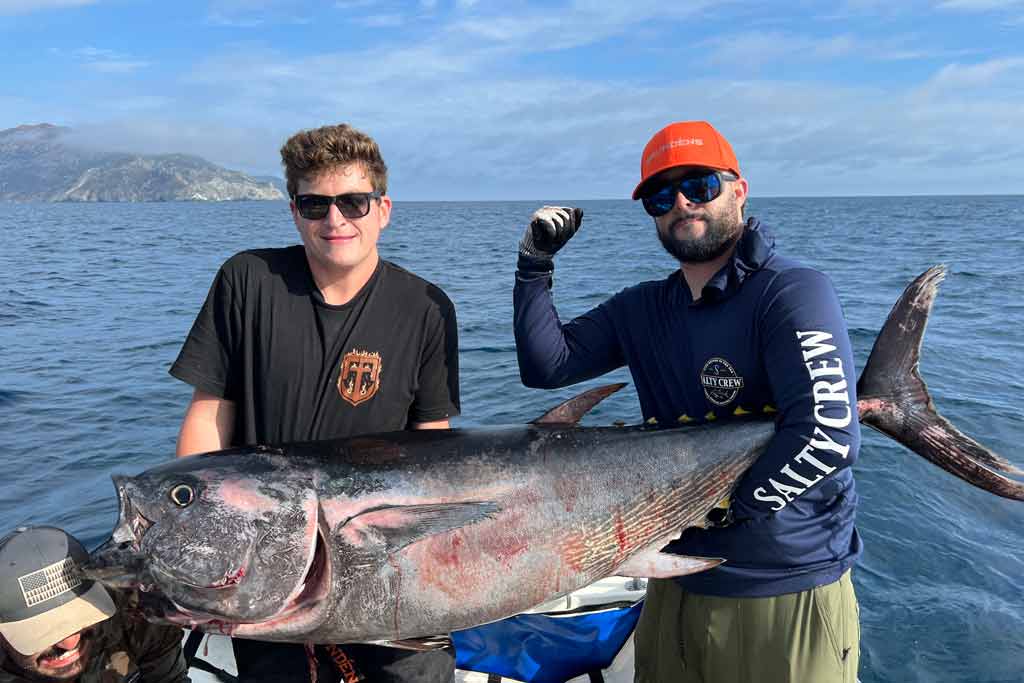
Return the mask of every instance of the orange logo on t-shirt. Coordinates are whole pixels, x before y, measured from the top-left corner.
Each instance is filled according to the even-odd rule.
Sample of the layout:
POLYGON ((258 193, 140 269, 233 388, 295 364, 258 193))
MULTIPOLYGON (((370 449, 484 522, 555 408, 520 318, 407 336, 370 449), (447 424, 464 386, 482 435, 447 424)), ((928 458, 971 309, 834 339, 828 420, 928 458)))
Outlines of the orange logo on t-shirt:
POLYGON ((380 353, 361 351, 354 349, 343 357, 340 368, 337 386, 343 399, 355 406, 372 398, 379 388, 382 363, 380 353))

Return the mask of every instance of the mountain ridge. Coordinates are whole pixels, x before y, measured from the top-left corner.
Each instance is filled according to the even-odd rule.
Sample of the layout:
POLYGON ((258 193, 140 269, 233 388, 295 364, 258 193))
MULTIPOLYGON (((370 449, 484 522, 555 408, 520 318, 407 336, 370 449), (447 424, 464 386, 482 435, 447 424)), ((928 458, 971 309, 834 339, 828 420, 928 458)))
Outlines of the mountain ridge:
POLYGON ((0 130, 0 200, 27 201, 191 201, 282 200, 287 198, 273 179, 257 178, 216 165, 198 156, 180 153, 144 155, 87 148, 67 141, 74 129, 41 122, 0 130))

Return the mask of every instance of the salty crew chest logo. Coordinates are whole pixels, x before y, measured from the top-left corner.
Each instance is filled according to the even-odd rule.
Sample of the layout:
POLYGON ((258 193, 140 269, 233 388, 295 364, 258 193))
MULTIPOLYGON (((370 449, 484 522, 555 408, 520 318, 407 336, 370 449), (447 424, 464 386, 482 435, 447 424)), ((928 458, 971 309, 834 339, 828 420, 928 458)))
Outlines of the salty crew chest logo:
POLYGON ((700 379, 706 398, 717 406, 726 406, 735 400, 744 386, 744 381, 729 362, 721 358, 714 357, 705 363, 700 374, 700 379))
POLYGON ((379 390, 382 365, 380 352, 370 352, 353 349, 343 357, 340 367, 337 387, 342 398, 354 406, 358 405, 372 398, 379 390))

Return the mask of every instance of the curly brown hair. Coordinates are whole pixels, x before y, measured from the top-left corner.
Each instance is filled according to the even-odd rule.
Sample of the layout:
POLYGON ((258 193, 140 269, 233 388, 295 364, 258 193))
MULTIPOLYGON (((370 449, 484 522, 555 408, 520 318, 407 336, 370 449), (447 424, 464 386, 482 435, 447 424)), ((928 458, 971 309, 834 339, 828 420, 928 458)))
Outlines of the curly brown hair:
POLYGON ((386 195, 387 189, 387 168, 377 144, 371 137, 347 124, 341 124, 300 131, 291 136, 280 149, 289 195, 295 197, 300 180, 311 180, 318 175, 335 168, 355 163, 361 164, 369 176, 374 190, 386 195))

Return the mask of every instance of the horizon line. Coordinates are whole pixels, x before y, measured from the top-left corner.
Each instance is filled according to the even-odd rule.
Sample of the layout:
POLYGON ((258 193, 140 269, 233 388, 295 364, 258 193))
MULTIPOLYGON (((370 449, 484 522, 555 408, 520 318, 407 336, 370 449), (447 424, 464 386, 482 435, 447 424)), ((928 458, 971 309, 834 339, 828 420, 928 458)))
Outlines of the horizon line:
MULTIPOLYGON (((868 194, 834 195, 830 194, 816 195, 766 195, 748 196, 749 199, 878 199, 927 198, 947 199, 959 197, 976 198, 1024 198, 1024 192, 1019 193, 980 193, 936 194, 920 193, 872 195, 868 194)), ((197 200, 185 199, 126 201, 122 200, 104 201, 92 200, 64 200, 52 201, 46 200, 6 198, 0 197, 0 203, 83 204, 144 204, 167 203, 212 204, 235 202, 271 202, 290 201, 287 197, 280 199, 251 199, 197 200)), ((566 199, 562 198, 555 200, 542 198, 524 199, 498 199, 494 198, 474 199, 399 199, 392 195, 388 195, 393 202, 434 204, 453 203, 540 202, 560 202, 564 203, 602 201, 637 201, 627 197, 607 197, 566 199)))

